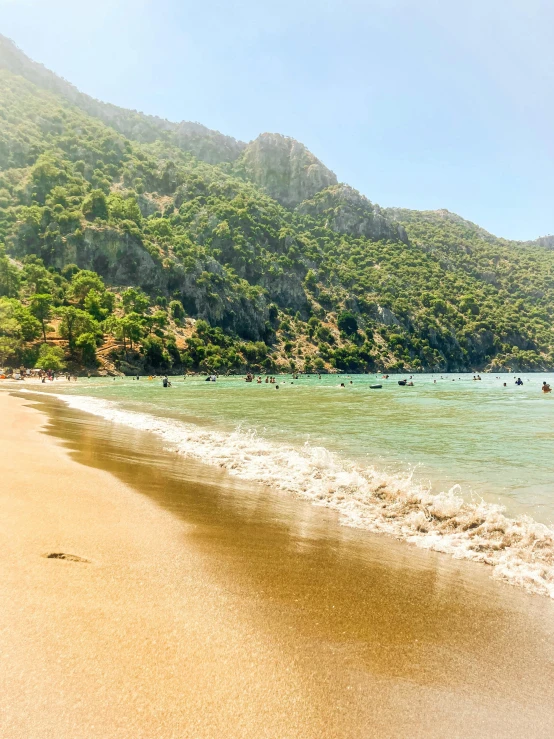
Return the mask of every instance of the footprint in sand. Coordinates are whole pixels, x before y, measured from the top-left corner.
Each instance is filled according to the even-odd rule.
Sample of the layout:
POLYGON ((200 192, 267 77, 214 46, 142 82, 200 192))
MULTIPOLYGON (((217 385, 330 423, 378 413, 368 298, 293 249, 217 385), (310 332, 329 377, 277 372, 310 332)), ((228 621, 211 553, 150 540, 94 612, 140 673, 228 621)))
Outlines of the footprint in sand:
POLYGON ((79 556, 61 552, 55 552, 53 553, 49 553, 42 555, 46 558, 69 560, 67 561, 86 563, 90 563, 90 561, 86 559, 79 556))

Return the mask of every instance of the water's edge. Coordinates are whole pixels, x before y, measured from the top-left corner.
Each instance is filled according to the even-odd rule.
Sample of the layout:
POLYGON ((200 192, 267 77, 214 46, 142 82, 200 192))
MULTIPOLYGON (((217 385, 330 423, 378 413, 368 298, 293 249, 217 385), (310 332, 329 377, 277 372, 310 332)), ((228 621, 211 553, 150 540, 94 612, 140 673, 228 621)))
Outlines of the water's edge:
POLYGON ((237 429, 231 433, 206 429, 194 424, 165 419, 148 414, 124 409, 114 402, 91 397, 54 394, 56 398, 71 407, 129 427, 154 433, 175 453, 220 468, 236 478, 268 486, 338 511, 342 524, 376 533, 384 533, 423 548, 445 553, 457 558, 485 563, 493 567, 493 577, 554 599, 554 529, 525 516, 515 519, 505 516, 503 507, 478 500, 464 501, 457 486, 434 495, 427 487, 415 483, 410 476, 395 476, 341 458, 324 448, 305 445, 300 448, 271 442, 255 433, 237 429))

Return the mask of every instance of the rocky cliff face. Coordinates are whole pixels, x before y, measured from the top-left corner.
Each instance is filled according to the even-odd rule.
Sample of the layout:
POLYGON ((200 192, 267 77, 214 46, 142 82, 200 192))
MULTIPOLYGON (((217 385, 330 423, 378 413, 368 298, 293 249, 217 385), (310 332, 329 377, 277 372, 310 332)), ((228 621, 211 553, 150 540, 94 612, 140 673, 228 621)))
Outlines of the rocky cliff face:
POLYGON ((388 219, 378 205, 373 204, 356 190, 346 185, 341 184, 332 186, 316 194, 312 199, 302 202, 297 209, 299 213, 317 218, 323 217, 325 221, 325 226, 337 232, 376 240, 385 239, 398 240, 408 243, 408 239, 404 228, 399 224, 388 219))
POLYGON ((88 227, 84 231, 82 240, 75 245, 67 244, 65 254, 59 260, 59 268, 68 263, 76 263, 80 268, 94 270, 103 276, 108 283, 120 285, 140 285, 151 292, 165 288, 165 282, 160 263, 145 250, 139 240, 127 233, 121 233, 118 229, 88 227))
MULTIPOLYGON (((181 264, 148 252, 139 237, 110 226, 90 224, 83 229, 82 237, 61 238, 49 260, 51 266, 61 269, 67 264, 74 263, 81 269, 94 270, 109 284, 123 287, 137 285, 152 295, 179 295, 187 312, 210 323, 235 332, 244 339, 263 340, 269 299, 284 299, 297 310, 306 310, 306 301, 300 278, 295 275, 284 276, 281 280, 267 281, 267 297, 260 291, 253 291, 247 295, 239 293, 226 274, 224 267, 214 257, 206 256, 185 270, 181 264), (214 280, 201 279, 207 274, 213 275, 214 280)), ((8 243, 11 251, 19 257, 39 252, 40 247, 33 235, 33 229, 22 222, 15 235, 8 243)))
POLYGON ((244 174, 247 178, 263 188, 269 195, 286 207, 294 207, 303 201, 314 196, 320 190, 337 183, 336 175, 324 166, 304 145, 291 138, 279 134, 263 133, 246 147, 237 165, 237 169, 244 174))

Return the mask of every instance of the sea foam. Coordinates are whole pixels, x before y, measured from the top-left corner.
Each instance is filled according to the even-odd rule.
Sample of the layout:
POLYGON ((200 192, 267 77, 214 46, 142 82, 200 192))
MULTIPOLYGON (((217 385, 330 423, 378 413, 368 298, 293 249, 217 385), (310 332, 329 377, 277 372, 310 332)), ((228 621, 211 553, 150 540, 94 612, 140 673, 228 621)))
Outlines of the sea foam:
POLYGON ((297 495, 337 511, 343 524, 376 533, 384 533, 425 548, 449 554, 454 557, 486 563, 492 567, 494 577, 525 588, 529 591, 554 597, 554 529, 525 516, 515 519, 505 516, 504 507, 479 500, 465 501, 458 486, 437 494, 424 485, 416 483, 411 476, 392 476, 376 469, 343 459, 324 448, 308 445, 297 447, 272 442, 253 432, 238 428, 233 432, 224 432, 121 408, 113 402, 86 396, 61 395, 55 395, 69 406, 133 428, 154 433, 181 455, 221 468, 238 478, 266 485, 292 495, 297 495))

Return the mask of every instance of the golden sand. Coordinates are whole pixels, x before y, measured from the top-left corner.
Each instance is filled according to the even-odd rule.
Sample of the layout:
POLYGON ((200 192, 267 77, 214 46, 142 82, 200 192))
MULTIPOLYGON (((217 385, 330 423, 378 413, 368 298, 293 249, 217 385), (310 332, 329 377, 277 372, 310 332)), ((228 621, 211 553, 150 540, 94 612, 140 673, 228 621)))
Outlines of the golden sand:
POLYGON ((201 559, 187 543, 185 525, 105 472, 86 468, 71 460, 61 446, 38 432, 43 418, 20 400, 0 393, 0 415, 2 419, 1 480, 0 687, 0 736, 4 739, 59 739, 98 738, 321 736, 321 727, 306 702, 294 668, 281 662, 278 649, 253 629, 234 596, 205 578, 201 559), (51 553, 65 553, 79 557, 80 561, 45 557, 51 553))
POLYGON ((0 393, 2 427, 0 502, 0 738, 9 739, 120 739, 373 737, 384 739, 549 736, 554 722, 554 609, 551 602, 489 580, 488 569, 338 526, 334 513, 260 489, 225 488, 225 476, 165 453, 153 438, 65 409, 58 401, 47 400, 50 436, 43 432, 47 417, 20 399, 0 393))

